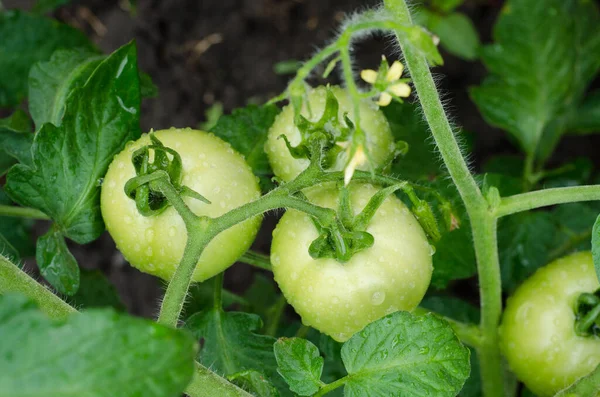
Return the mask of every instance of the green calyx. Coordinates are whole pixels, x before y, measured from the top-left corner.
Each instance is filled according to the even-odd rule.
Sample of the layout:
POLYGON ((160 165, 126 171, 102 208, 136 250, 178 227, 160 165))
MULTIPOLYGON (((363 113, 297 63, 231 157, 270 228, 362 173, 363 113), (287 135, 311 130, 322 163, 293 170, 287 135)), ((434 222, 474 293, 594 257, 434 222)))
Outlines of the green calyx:
POLYGON ((161 190, 161 183, 169 183, 182 196, 192 197, 206 203, 211 204, 206 198, 188 187, 181 184, 182 174, 182 161, 180 155, 174 150, 163 145, 161 141, 152 134, 150 134, 151 145, 147 145, 135 151, 132 155, 132 162, 136 172, 136 176, 127 181, 124 188, 126 195, 135 201, 138 211, 144 216, 158 215, 169 206, 169 202, 161 190))
POLYGON ((598 290, 593 293, 583 293, 578 297, 575 310, 576 319, 575 322, 575 330, 578 336, 589 336, 600 337, 600 290, 598 290))

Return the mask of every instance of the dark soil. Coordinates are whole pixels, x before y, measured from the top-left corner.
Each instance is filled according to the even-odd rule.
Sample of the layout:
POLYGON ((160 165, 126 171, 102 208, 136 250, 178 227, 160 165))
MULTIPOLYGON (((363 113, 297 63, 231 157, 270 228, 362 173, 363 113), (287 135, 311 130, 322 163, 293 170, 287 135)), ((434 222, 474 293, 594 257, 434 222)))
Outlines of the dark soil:
MULTIPOLYGON (((273 65, 280 61, 306 59, 317 47, 325 44, 344 15, 362 7, 377 4, 376 0, 139 0, 135 14, 130 11, 128 1, 82 0, 74 2, 56 12, 56 17, 87 32, 104 52, 110 52, 134 38, 138 44, 140 67, 150 75, 159 89, 159 97, 144 102, 142 126, 144 130, 197 125, 205 120, 205 110, 216 102, 222 102, 226 112, 250 102, 262 102, 285 89, 289 76, 275 75, 273 65)), ((474 135, 474 168, 478 167, 490 153, 516 153, 515 149, 501 132, 486 125, 468 97, 468 87, 479 83, 486 71, 481 64, 464 62, 444 52, 445 66, 435 69, 455 123, 474 135)), ((83 267, 102 269, 117 287, 129 310, 137 315, 152 316, 156 314, 161 293, 161 282, 130 267, 116 250, 108 235, 91 244, 72 248, 83 267)), ((462 8, 475 22, 485 43, 490 40, 490 30, 501 6, 501 1, 469 0, 462 8)), ((561 158, 583 155, 593 157, 598 138, 567 138, 557 150, 561 158)), ((375 38, 358 46, 359 61, 372 67, 377 66, 381 52, 390 53, 389 41, 383 38, 375 38)), ((239 292, 250 284, 253 270, 244 265, 237 265, 227 272, 227 286, 239 292)), ((263 237, 256 244, 260 250, 267 253, 269 236, 274 220, 266 220, 263 237)), ((3 0, 4 6, 24 8, 30 2, 19 0, 3 0)))

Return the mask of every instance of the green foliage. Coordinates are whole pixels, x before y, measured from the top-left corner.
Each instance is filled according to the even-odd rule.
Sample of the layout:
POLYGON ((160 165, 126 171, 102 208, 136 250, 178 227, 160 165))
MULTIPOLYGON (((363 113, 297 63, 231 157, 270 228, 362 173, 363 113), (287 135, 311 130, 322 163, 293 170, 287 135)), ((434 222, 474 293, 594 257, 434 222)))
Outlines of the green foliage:
POLYGON ((479 35, 472 22, 466 15, 458 12, 454 12, 447 14, 443 13, 439 13, 425 9, 420 9, 416 17, 418 22, 429 29, 429 30, 440 38, 440 45, 450 53, 467 60, 475 60, 478 56, 480 44, 479 35))
POLYGON ((278 371, 288 384, 293 392, 301 396, 310 396, 316 393, 320 389, 323 384, 320 380, 323 369, 324 361, 320 355, 317 347, 309 341, 301 338, 282 338, 277 341, 274 346, 274 350, 277 361, 278 371))
POLYGON ((139 136, 139 84, 137 72, 135 46, 128 44, 117 51, 99 65, 86 84, 69 95, 61 125, 45 124, 35 137, 32 148, 33 166, 19 164, 12 168, 7 177, 7 193, 16 201, 23 205, 39 209, 52 217, 66 236, 80 243, 85 243, 97 238, 104 229, 99 208, 99 180, 104 174, 113 155, 122 149, 125 142, 139 136), (89 97, 96 99, 90 106, 89 97))
MULTIPOLYGON (((417 317, 405 312, 397 312, 371 323, 341 346, 341 357, 349 375, 342 379, 344 386, 344 396, 385 396, 392 395, 400 390, 411 395, 455 396, 461 388, 469 374, 469 352, 458 340, 447 323, 436 316, 428 315, 417 317)), ((301 395, 310 395, 327 386, 319 380, 324 365, 317 348, 312 343, 296 338, 279 340, 275 347, 279 371, 289 384, 293 391, 301 395)))
POLYGON ((68 4, 72 0, 38 0, 33 8, 33 12, 41 14, 47 13, 52 11, 64 5, 68 4))
POLYGON ((487 122, 508 131, 527 154, 543 161, 551 154, 560 137, 568 131, 568 121, 581 104, 585 90, 600 66, 600 31, 596 28, 600 22, 597 6, 592 1, 566 0, 552 0, 541 2, 533 0, 510 0, 505 4, 501 15, 494 28, 494 44, 482 48, 482 58, 491 75, 481 85, 470 90, 472 97, 487 122))
POLYGON ((228 376, 227 379, 240 387, 256 396, 265 397, 279 397, 280 395, 279 391, 275 388, 263 374, 255 370, 247 370, 228 376))
POLYGON ((277 366, 273 348, 275 338, 254 333, 262 328, 262 320, 256 315, 239 312, 224 312, 219 307, 194 314, 186 322, 184 326, 203 342, 198 357, 198 361, 211 368, 218 373, 228 376, 243 371, 255 369, 260 369, 272 383, 276 385, 283 395, 288 395, 287 388, 282 387, 282 381, 277 372, 277 366))
POLYGON ((67 247, 63 234, 54 226, 46 234, 37 240, 36 251, 36 260, 42 276, 54 287, 61 293, 67 295, 73 295, 78 291, 80 280, 80 271, 76 260, 67 247))
POLYGON ((571 117, 568 121, 568 131, 572 133, 582 134, 595 133, 600 132, 600 90, 596 90, 589 94, 583 101, 578 109, 571 113, 571 117))
POLYGON ((76 294, 66 299, 71 305, 82 309, 107 307, 111 307, 119 311, 125 311, 125 307, 115 287, 101 271, 97 270, 92 270, 80 269, 80 285, 76 294))
POLYGON ((263 148, 267 139, 268 131, 279 111, 279 108, 273 105, 265 105, 259 107, 255 105, 248 105, 247 107, 234 110, 231 115, 227 115, 220 117, 218 122, 211 130, 215 135, 231 144, 233 148, 243 155, 255 174, 260 178, 261 187, 263 191, 270 190, 274 186, 270 180, 272 173, 267 156, 263 148))
POLYGON ((594 265, 598 279, 600 280, 600 216, 598 216, 594 224, 593 228, 591 241, 592 247, 592 252, 594 265))
POLYGON ((50 397, 64 397, 66 393, 73 395, 100 397, 107 395, 129 397, 143 396, 156 397, 179 396, 191 378, 194 366, 195 342, 187 333, 165 327, 149 321, 130 317, 110 310, 90 310, 84 313, 71 315, 65 321, 53 321, 44 316, 32 303, 19 296, 8 295, 0 297, 0 333, 3 337, 0 346, 0 396, 5 397, 45 396, 50 397))
POLYGON ((0 37, 4 38, 0 42, 0 89, 0 108, 17 105, 26 96, 28 75, 31 67, 35 62, 48 60, 52 53, 59 48, 80 48, 95 52, 95 48, 86 36, 69 26, 45 17, 18 11, 6 11, 0 13, 0 37))
MULTIPOLYGON (((30 231, 31 221, 14 217, 0 217, 0 253, 12 261, 17 262, 22 258, 32 255, 34 252, 34 245, 30 231)), ((0 205, 9 205, 13 203, 7 196, 2 188, 0 188, 0 205)))

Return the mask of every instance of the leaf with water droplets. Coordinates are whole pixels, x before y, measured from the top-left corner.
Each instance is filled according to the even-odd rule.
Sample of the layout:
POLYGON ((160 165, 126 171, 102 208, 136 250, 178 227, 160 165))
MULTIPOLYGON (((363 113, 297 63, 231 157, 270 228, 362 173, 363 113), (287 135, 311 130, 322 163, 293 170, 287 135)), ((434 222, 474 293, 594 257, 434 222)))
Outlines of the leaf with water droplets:
POLYGON ((345 343, 342 349, 342 358, 349 375, 344 391, 346 397, 368 396, 373 397, 426 395, 455 397, 470 373, 469 350, 461 344, 446 321, 434 315, 415 316, 407 312, 396 312, 372 323, 345 343))
POLYGON ((323 371, 324 359, 320 356, 319 349, 309 341, 301 338, 281 338, 274 345, 275 356, 278 364, 278 372, 286 381, 289 385, 292 391, 301 396, 309 396, 315 394, 323 384, 320 379, 323 371))

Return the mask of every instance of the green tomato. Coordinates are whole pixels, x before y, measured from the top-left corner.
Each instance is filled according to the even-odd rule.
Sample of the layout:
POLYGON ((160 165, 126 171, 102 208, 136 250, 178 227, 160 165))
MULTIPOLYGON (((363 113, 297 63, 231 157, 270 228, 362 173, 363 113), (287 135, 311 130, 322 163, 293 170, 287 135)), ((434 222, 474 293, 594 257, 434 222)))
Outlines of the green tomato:
MULTIPOLYGON (((126 196, 123 185, 136 174, 131 160, 132 152, 150 143, 149 135, 143 135, 139 140, 127 144, 125 149, 114 158, 104 179, 101 195, 101 210, 107 229, 125 258, 135 267, 144 272, 169 280, 180 262, 187 240, 187 234, 183 220, 172 206, 156 216, 144 217, 139 213, 133 200, 126 196)), ((196 215, 216 217, 258 198, 260 194, 257 179, 243 157, 222 140, 206 132, 189 129, 170 129, 154 132, 155 136, 166 146, 176 150, 182 158, 182 184, 205 196, 212 204, 208 204, 185 196, 184 201, 196 215)), ((193 281, 203 281, 221 272, 230 266, 249 248, 255 237, 261 222, 260 216, 245 221, 217 235, 208 245, 201 256, 193 276, 193 281)))
MULTIPOLYGON (((277 117, 269 131, 265 149, 275 175, 285 181, 290 181, 308 167, 309 159, 294 159, 288 149, 284 140, 278 137, 285 134, 293 147, 297 145, 302 141, 300 132, 294 123, 294 111, 292 105, 287 105, 277 117)), ((384 168, 393 160, 395 153, 395 142, 389 125, 385 117, 372 100, 363 100, 360 104, 360 125, 366 136, 366 145, 371 157, 375 170, 384 168)), ((312 112, 310 114, 305 101, 301 114, 312 122, 317 121, 323 114, 326 102, 327 88, 322 86, 309 91, 307 100, 312 112)), ((339 104, 339 119, 344 123, 343 116, 346 112, 350 120, 354 120, 352 99, 347 92, 339 87, 330 87, 339 104)), ((342 150, 331 170, 342 171, 348 159, 346 152, 342 150)), ((356 168, 360 170, 368 170, 369 164, 364 164, 356 168)))
POLYGON ((511 368, 517 376, 531 390, 539 396, 551 396, 593 370, 600 362, 600 340, 593 337, 580 337, 574 331, 576 300, 581 293, 588 292, 592 293, 600 287, 595 272, 591 252, 579 252, 557 260, 540 269, 522 284, 508 300, 500 328, 501 348, 511 368))
MULTIPOLYGON (((341 263, 334 259, 327 258, 313 259, 308 252, 308 247, 318 236, 318 232, 311 218, 306 214, 293 210, 287 211, 279 222, 273 234, 271 260, 275 279, 287 300, 301 317, 304 324, 315 328, 339 341, 345 341, 368 324, 390 313, 401 310, 409 311, 415 308, 422 299, 429 285, 432 273, 432 249, 422 228, 407 207, 396 196, 389 196, 379 208, 366 229, 374 238, 374 246, 357 253, 346 263, 341 263)), ((377 192, 377 188, 367 184, 350 184, 351 206, 356 214, 364 208, 370 198, 377 192)), ((325 207, 336 208, 338 195, 336 189, 329 187, 311 189, 307 194, 312 202, 325 207)))

